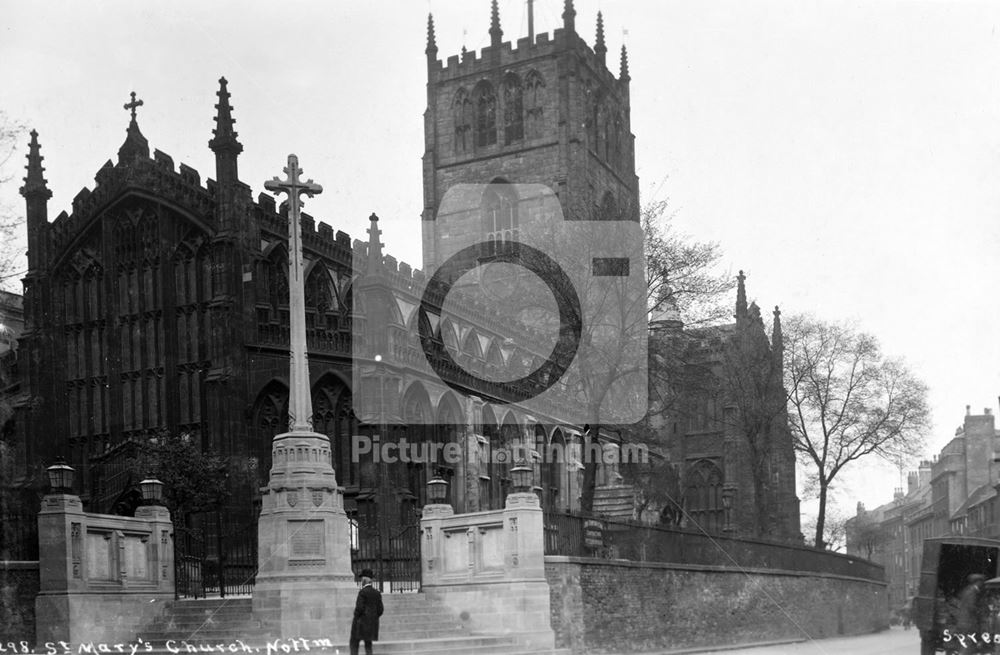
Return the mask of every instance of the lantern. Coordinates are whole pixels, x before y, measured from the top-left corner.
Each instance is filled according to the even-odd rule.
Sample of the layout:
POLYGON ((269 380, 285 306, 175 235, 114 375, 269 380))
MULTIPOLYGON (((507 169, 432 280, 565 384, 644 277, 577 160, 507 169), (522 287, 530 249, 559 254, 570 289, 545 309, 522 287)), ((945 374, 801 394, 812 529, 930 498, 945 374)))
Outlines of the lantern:
POLYGON ((75 470, 67 464, 64 458, 59 457, 53 465, 49 466, 46 470, 48 477, 51 492, 67 494, 72 492, 75 470))
POLYGON ((163 492, 163 483, 157 479, 153 478, 145 478, 139 484, 144 505, 158 505, 162 504, 163 492))
POLYGON ((533 470, 524 458, 520 458, 510 471, 513 483, 513 490, 520 493, 531 492, 533 481, 533 470))
POLYGON ((445 479, 441 477, 440 473, 436 473, 427 483, 427 497, 430 504, 445 504, 445 500, 447 496, 448 483, 445 479))

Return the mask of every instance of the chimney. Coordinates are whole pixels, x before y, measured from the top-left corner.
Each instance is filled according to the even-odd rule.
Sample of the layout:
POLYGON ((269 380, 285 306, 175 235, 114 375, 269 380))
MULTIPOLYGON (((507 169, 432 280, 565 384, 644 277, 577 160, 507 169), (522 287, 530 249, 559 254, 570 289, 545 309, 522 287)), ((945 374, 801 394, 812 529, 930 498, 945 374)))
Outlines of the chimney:
POLYGON ((901 500, 904 496, 903 491, 901 487, 897 487, 894 491, 894 500, 901 500))
POLYGON ((915 471, 908 472, 907 481, 907 495, 914 493, 917 489, 919 484, 919 473, 915 471))

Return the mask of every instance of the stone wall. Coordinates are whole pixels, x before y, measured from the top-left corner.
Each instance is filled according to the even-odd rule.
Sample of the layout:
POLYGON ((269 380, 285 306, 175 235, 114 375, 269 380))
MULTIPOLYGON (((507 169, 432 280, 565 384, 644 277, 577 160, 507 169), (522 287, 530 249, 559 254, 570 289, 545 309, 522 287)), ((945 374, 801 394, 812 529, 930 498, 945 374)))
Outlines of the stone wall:
POLYGON ((0 643, 27 641, 31 645, 35 640, 35 611, 34 600, 39 588, 39 569, 38 562, 24 562, 0 561, 0 643))
POLYGON ((744 643, 789 638, 815 638, 868 633, 888 628, 888 607, 885 583, 847 577, 766 569, 748 569, 552 556, 545 557, 545 568, 551 596, 551 620, 558 647, 570 648, 575 652, 638 652, 654 649, 744 643))

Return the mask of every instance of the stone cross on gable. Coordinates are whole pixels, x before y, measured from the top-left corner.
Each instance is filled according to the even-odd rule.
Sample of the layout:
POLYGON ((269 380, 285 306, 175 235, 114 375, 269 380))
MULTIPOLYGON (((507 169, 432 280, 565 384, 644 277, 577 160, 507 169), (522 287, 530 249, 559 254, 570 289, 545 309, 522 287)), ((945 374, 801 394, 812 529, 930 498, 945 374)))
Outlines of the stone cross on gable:
POLYGON ((136 118, 136 110, 138 107, 143 106, 144 102, 140 99, 136 100, 136 94, 133 90, 130 95, 131 97, 131 102, 123 104, 124 109, 131 111, 131 119, 134 121, 136 118))
POLYGON ((312 408, 306 347, 306 335, 304 289, 304 262, 302 247, 300 214, 302 194, 311 197, 322 192, 322 187, 309 179, 304 182, 300 180, 301 170, 298 165, 298 158, 291 153, 288 157, 288 164, 284 169, 288 179, 282 180, 276 177, 265 183, 265 189, 273 193, 286 193, 289 199, 289 272, 290 354, 290 385, 289 394, 290 432, 312 432, 312 408))

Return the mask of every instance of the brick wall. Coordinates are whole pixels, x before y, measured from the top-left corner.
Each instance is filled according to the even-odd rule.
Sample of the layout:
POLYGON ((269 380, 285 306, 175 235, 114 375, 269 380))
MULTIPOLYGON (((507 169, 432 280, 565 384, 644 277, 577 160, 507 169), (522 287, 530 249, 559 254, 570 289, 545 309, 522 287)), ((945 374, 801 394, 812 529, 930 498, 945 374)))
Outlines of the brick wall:
POLYGON ((38 562, 18 562, 0 561, 0 643, 27 641, 33 645, 35 640, 35 596, 39 590, 39 571, 38 562))
POLYGON ((888 609, 885 583, 842 577, 769 570, 740 570, 717 567, 616 561, 563 557, 546 557, 546 575, 550 586, 552 621, 557 646, 580 652, 637 652, 662 648, 745 643, 786 638, 821 638, 839 635, 868 633, 888 628, 888 609))

